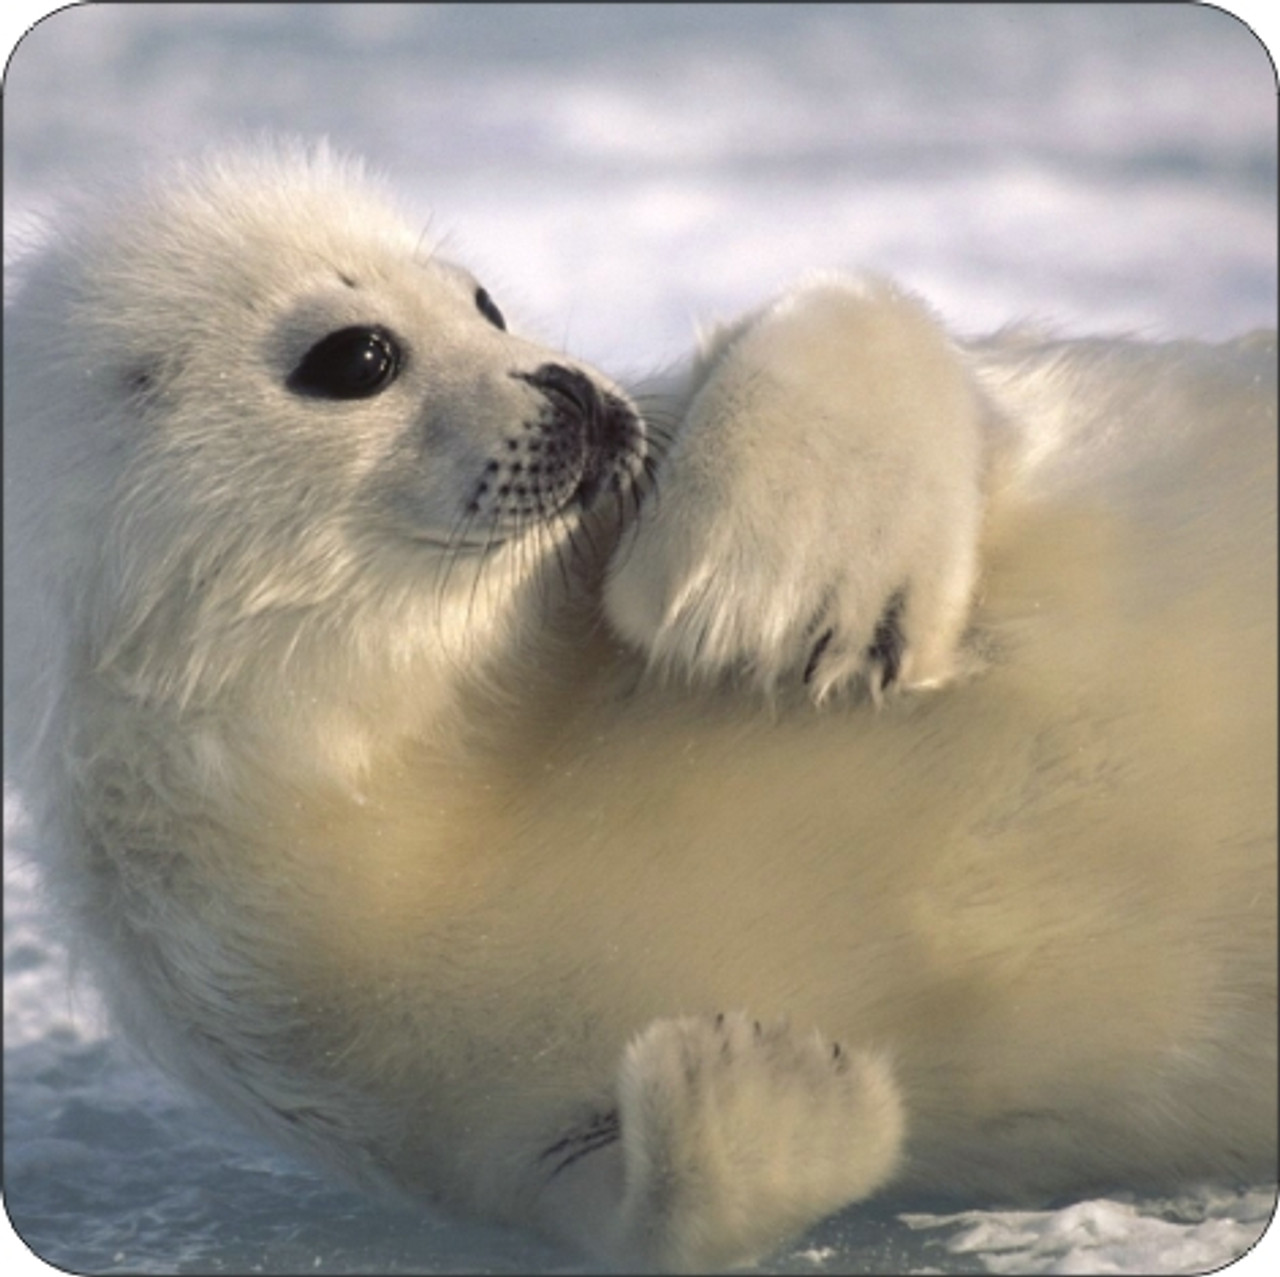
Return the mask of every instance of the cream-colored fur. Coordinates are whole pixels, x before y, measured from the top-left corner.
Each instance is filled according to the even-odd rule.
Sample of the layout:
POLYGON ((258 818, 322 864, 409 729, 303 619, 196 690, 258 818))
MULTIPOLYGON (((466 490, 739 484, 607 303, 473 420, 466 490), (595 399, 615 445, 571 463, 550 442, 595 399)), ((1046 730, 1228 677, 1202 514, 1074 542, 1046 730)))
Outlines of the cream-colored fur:
POLYGON ((907 686, 935 686, 951 678, 975 583, 986 457, 983 402, 943 331, 921 304, 882 279, 821 279, 712 334, 694 367, 655 516, 633 524, 608 583, 605 601, 612 624, 659 663, 704 678, 725 671, 747 673, 767 691, 799 672, 819 701, 859 674, 877 694, 887 675, 907 686), (904 650, 875 657, 877 627, 890 607, 904 650))
POLYGON ((374 1183, 552 1231, 616 1263, 694 1269, 760 1255, 821 1216, 888 1186, 950 1191, 972 1201, 1275 1171, 1275 340, 1165 346, 1008 336, 954 349, 919 305, 880 282, 818 280, 715 338, 665 409, 682 419, 637 515, 632 487, 651 445, 622 393, 602 377, 498 328, 473 279, 429 251, 351 168, 325 156, 276 151, 214 160, 73 216, 29 264, 6 324, 7 715, 15 777, 36 818, 47 879, 123 1022, 168 1065, 283 1137, 374 1183), (395 374, 363 397, 332 398, 314 355, 331 333, 374 327, 395 337, 395 374), (880 696, 896 659, 900 683, 951 681, 880 696))

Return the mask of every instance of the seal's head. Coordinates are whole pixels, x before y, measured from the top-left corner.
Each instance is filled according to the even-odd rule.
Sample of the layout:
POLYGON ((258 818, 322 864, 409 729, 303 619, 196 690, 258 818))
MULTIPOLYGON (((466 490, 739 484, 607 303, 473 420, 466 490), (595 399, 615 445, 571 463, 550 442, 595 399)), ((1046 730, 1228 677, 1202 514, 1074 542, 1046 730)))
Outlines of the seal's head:
POLYGON ((78 211, 27 266, 8 322, 7 409, 18 473, 39 475, 39 498, 23 502, 23 478, 14 484, 22 539, 37 548, 43 592, 54 579, 88 660, 150 695, 211 696, 235 673, 235 654, 274 646, 282 660, 322 635, 429 643, 469 658, 501 630, 513 596, 549 562, 590 507, 627 488, 644 458, 643 427, 624 394, 596 372, 510 332, 496 303, 471 274, 439 257, 357 166, 326 151, 275 148, 215 155, 78 211))

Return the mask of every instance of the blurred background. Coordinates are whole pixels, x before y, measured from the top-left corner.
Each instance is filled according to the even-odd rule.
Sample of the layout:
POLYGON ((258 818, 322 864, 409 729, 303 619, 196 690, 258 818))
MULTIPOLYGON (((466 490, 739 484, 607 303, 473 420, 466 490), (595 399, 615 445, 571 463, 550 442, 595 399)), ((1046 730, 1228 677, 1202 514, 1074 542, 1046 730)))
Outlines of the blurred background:
POLYGON ((6 224, 15 232, 59 190, 135 160, 263 131, 327 137, 386 171, 429 233, 480 273, 503 307, 613 372, 661 364, 687 349, 692 323, 752 305, 806 270, 864 265, 900 275, 967 333, 1031 314, 1076 330, 1118 329, 1218 338, 1274 319, 1276 304, 1276 118, 1274 74, 1265 49, 1235 16, 1196 4, 791 5, 402 5, 95 5, 53 13, 23 40, 8 71, 4 124, 6 224))
MULTIPOLYGON (((1217 340, 1276 320, 1277 82, 1265 47, 1230 13, 1198 4, 905 5, 659 5, 100 4, 62 9, 38 23, 12 53, 3 88, 5 261, 33 242, 62 190, 213 141, 265 132, 327 137, 386 173, 428 235, 477 272, 514 324, 622 376, 644 376, 687 352, 696 324, 731 315, 812 269, 871 267, 901 276, 965 335, 1033 316, 1071 333, 1125 330, 1217 340)), ((79 1272, 312 1272, 579 1271, 567 1257, 494 1230, 367 1203, 259 1144, 131 1058, 96 1016, 90 992, 71 992, 64 957, 23 856, 22 795, 5 792, 5 1192, 8 1211, 26 1241, 49 1260, 79 1272)), ((1255 1239, 1275 1203, 1271 1187, 1216 1186, 1173 1200, 1103 1199, 1027 1216, 998 1210, 927 1219, 879 1201, 831 1222, 776 1261, 777 1271, 1211 1271, 1255 1239)))

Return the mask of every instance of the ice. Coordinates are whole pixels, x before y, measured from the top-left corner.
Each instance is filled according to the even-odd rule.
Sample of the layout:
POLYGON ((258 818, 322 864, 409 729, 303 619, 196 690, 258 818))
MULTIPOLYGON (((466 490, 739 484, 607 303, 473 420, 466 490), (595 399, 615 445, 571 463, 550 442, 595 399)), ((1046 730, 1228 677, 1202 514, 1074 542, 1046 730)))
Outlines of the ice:
POLYGON ((1140 1203, 1107 1199, 1084 1201, 1056 1211, 971 1211, 953 1215, 902 1214, 901 1219, 911 1229, 959 1228, 943 1243, 949 1255, 978 1255, 988 1271, 996 1273, 1204 1273, 1222 1264, 1224 1256, 1244 1254, 1268 1225, 1276 1204, 1274 1192, 1263 1189, 1233 1192, 1206 1189, 1199 1194, 1166 1201, 1149 1200, 1140 1203))

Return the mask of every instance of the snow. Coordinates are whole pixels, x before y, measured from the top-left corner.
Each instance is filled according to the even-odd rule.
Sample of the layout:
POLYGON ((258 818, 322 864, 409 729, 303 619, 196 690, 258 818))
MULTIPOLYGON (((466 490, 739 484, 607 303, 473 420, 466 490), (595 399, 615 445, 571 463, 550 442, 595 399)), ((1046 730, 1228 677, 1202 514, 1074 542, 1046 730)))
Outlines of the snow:
POLYGON ((1277 1202, 1271 1189, 1225 1192, 1206 1189, 1199 1195, 1165 1203, 1090 1199, 1056 1211, 969 1211, 953 1215, 903 1214, 900 1220, 912 1229, 957 1228, 944 1243, 949 1255, 976 1255, 992 1273, 1206 1273, 1221 1264, 1224 1258, 1245 1253, 1268 1223, 1277 1202))
MULTIPOLYGON (((149 154, 261 129, 330 137, 387 172, 427 232, 477 271, 512 321, 622 375, 648 372, 686 350, 694 325, 757 302, 785 281, 814 268, 866 265, 894 273, 925 294, 960 331, 980 331, 1026 315, 1048 316, 1069 333, 1123 329, 1215 339, 1276 321, 1276 79, 1263 45, 1231 14, 1201 5, 909 6, 220 5, 77 6, 36 25, 13 54, 5 82, 5 261, 62 190, 149 154)), ((24 856, 20 795, 5 795, 5 1202, 21 1237, 48 1263, 82 1272, 583 1272, 577 1260, 522 1236, 366 1201, 261 1144, 133 1058, 97 1013, 90 987, 73 979, 24 856)), ((1274 1187, 1209 1185, 1172 1199, 1108 1197, 1040 1211, 962 1211, 927 1203, 874 1202, 830 1220, 763 1267, 774 1272, 1204 1272, 1246 1251, 1271 1217, 1274 1187)), ((5 1259, 42 1269, 15 1239, 5 1259)))

